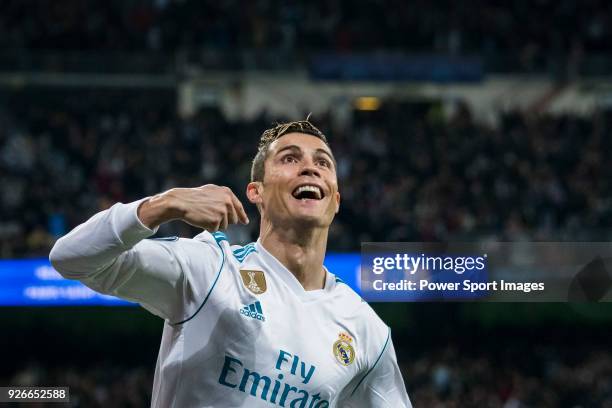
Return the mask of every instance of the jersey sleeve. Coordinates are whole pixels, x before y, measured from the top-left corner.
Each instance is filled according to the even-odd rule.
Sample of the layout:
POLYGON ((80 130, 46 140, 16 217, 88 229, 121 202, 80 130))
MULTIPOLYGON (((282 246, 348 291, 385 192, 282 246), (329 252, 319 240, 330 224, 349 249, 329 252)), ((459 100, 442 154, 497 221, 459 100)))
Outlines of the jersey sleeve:
POLYGON ((223 255, 213 236, 207 233, 200 234, 199 239, 183 239, 163 240, 145 239, 157 232, 144 226, 136 214, 142 200, 127 204, 119 203, 97 214, 57 241, 50 254, 50 260, 55 269, 67 279, 76 279, 96 291, 139 303, 149 311, 173 323, 182 321, 195 311, 212 286, 223 259, 223 255))
POLYGON ((340 400, 338 406, 342 408, 412 408, 396 358, 395 352, 392 341, 389 334, 386 342, 376 361, 373 364, 363 375, 358 376, 346 387, 340 400))

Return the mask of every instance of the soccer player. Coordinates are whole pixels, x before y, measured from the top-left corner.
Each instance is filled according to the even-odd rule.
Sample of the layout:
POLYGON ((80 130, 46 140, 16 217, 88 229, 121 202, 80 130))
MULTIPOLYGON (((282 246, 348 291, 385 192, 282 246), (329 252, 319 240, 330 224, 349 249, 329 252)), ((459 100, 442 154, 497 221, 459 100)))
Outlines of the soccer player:
POLYGON ((251 180, 246 191, 249 201, 257 206, 261 218, 259 240, 244 246, 231 245, 223 232, 229 224, 249 222, 242 205, 229 188, 211 185, 194 188, 175 188, 158 195, 127 204, 119 203, 99 213, 57 241, 49 256, 53 266, 66 278, 79 280, 96 291, 136 302, 165 320, 153 386, 152 407, 266 407, 275 406, 295 408, 358 407, 411 407, 396 359, 389 329, 356 293, 323 266, 329 227, 340 205, 335 160, 324 135, 307 120, 278 125, 264 132, 252 165, 251 180), (149 239, 161 224, 177 219, 205 229, 193 239, 149 239))

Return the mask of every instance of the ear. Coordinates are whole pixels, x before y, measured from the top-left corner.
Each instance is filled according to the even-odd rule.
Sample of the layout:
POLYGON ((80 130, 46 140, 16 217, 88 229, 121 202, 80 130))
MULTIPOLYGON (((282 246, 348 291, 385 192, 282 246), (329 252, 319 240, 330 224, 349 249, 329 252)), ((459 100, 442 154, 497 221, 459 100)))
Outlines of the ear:
POLYGON ((340 204, 341 198, 340 193, 336 191, 335 196, 336 207, 335 211, 336 215, 339 211, 340 204))
POLYGON ((247 184, 246 195, 249 201, 254 204, 258 205, 262 204, 263 200, 262 196, 263 190, 263 184, 260 182, 251 182, 247 184))

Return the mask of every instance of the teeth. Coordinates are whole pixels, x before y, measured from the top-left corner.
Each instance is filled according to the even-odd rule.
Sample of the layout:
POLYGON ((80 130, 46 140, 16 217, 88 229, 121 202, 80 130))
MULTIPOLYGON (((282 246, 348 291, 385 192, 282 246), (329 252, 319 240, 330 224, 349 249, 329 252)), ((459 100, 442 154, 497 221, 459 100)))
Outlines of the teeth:
POLYGON ((322 194, 322 193, 319 187, 310 185, 304 185, 306 186, 302 186, 295 190, 294 195, 296 196, 302 193, 303 192, 313 192, 317 194, 317 198, 321 198, 322 194))

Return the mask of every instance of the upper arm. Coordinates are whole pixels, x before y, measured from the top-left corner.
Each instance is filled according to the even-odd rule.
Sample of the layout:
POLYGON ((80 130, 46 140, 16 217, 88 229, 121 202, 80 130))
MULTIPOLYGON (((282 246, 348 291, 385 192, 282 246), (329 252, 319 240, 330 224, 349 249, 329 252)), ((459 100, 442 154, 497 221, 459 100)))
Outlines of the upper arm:
POLYGON ((343 392, 343 396, 340 401, 339 407, 346 408, 359 408, 363 407, 376 408, 411 408, 412 406, 407 394, 401 372, 397 363, 394 347, 389 335, 385 344, 377 359, 367 371, 350 382, 343 392))
POLYGON ((151 312, 171 322, 182 321, 196 310, 201 300, 211 288, 222 262, 221 248, 210 243, 187 239, 182 239, 172 242, 146 239, 140 242, 130 250, 121 254, 113 264, 103 272, 81 281, 95 290, 137 302, 151 312))
POLYGON ((136 301, 153 313, 172 322, 181 321, 196 309, 201 299, 211 287, 222 261, 221 249, 215 244, 188 239, 181 239, 174 241, 166 241, 145 239, 129 250, 124 252, 110 265, 105 269, 80 281, 97 291, 117 296, 127 300, 136 301))

